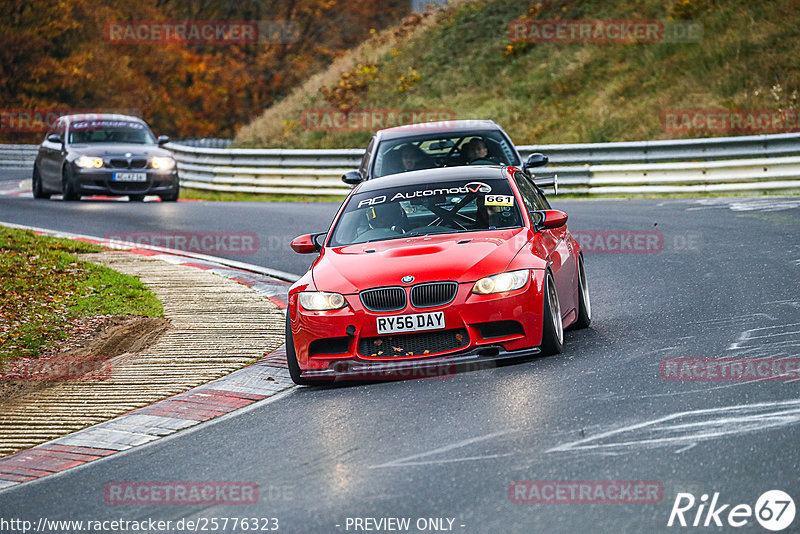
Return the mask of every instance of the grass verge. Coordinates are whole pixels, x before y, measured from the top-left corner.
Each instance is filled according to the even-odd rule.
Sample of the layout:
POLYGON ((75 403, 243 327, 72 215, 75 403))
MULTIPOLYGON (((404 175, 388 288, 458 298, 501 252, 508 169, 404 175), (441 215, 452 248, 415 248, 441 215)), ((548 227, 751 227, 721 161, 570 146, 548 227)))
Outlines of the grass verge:
POLYGON ((272 202, 336 202, 341 203, 346 197, 346 195, 337 196, 299 195, 283 195, 259 193, 217 192, 204 190, 181 188, 181 198, 214 201, 249 201, 272 202))
POLYGON ((57 341, 68 337, 70 321, 76 318, 98 315, 141 315, 159 317, 163 316, 162 304, 154 294, 136 278, 79 259, 75 254, 103 251, 103 247, 83 242, 40 236, 30 231, 12 229, 0 225, 0 363, 20 357, 34 358, 57 341))

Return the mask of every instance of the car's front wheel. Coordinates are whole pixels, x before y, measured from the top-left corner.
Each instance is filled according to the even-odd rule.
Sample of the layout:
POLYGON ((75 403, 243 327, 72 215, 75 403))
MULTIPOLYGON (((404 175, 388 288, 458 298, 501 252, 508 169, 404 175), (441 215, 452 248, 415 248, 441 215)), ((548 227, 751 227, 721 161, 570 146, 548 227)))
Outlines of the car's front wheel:
POLYGON ((167 202, 174 202, 178 200, 180 192, 179 193, 179 188, 180 187, 176 186, 175 191, 171 193, 163 195, 160 196, 161 200, 167 202))
POLYGON ((34 166, 32 178, 32 189, 34 198, 39 199, 49 199, 52 195, 49 193, 44 193, 43 186, 41 176, 38 167, 34 166))
POLYGON ((81 199, 81 195, 77 193, 71 171, 69 166, 65 166, 62 173, 62 199, 65 201, 77 201, 81 199))
POLYGON ((543 316, 542 342, 540 346, 541 354, 546 356, 561 353, 563 346, 563 326, 560 306, 552 274, 548 271, 545 278, 543 316))

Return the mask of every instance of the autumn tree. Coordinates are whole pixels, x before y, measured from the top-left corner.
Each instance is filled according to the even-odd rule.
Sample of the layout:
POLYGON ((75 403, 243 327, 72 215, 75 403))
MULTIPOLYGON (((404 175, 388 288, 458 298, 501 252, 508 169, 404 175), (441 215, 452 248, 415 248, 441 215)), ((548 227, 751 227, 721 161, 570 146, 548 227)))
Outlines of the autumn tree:
MULTIPOLYGON (((3 0, 4 7, 0 25, 0 110, 93 110, 137 113, 150 123, 156 133, 178 138, 197 137, 232 137, 236 130, 319 68, 326 66, 336 55, 368 38, 370 29, 386 27, 401 19, 408 9, 408 0, 363 0, 355 2, 336 0, 242 0, 235 2, 216 0, 153 0, 149 2, 70 0, 51 2, 43 0, 3 0), (292 37, 279 42, 267 38, 267 42, 224 44, 156 41, 132 44, 111 43, 104 31, 109 23, 127 21, 269 21, 275 26, 289 28, 292 37)), ((0 139, 6 142, 39 142, 42 132, 21 132, 2 124, 0 139)))

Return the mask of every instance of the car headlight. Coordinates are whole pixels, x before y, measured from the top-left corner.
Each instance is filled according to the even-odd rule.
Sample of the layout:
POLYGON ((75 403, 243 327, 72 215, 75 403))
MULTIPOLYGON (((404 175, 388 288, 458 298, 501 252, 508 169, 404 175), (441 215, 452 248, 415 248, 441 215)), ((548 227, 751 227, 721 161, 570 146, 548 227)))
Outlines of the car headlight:
POLYGON ((529 275, 529 271, 526 269, 501 273, 491 276, 479 279, 474 285, 472 292, 479 294, 490 294, 511 291, 522 288, 527 283, 529 275))
POLYGON ((342 308, 347 304, 344 296, 338 293, 328 292, 321 292, 316 291, 312 292, 303 292, 299 293, 299 301, 301 306, 308 311, 312 311, 333 310, 342 308))
POLYGON ((98 157, 81 156, 75 160, 75 164, 79 167, 84 168, 99 168, 103 167, 103 159, 98 157))
POLYGON ((151 168, 159 170, 169 170, 175 167, 175 160, 170 157, 153 157, 151 160, 151 168))

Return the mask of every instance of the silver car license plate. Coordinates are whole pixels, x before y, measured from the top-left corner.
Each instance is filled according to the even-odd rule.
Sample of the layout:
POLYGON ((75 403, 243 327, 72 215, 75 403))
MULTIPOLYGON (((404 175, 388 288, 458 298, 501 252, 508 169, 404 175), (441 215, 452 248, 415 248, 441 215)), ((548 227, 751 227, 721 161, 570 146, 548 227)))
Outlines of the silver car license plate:
POLYGON ((147 177, 146 173, 120 172, 118 172, 113 174, 113 181, 118 182, 147 182, 147 177))

